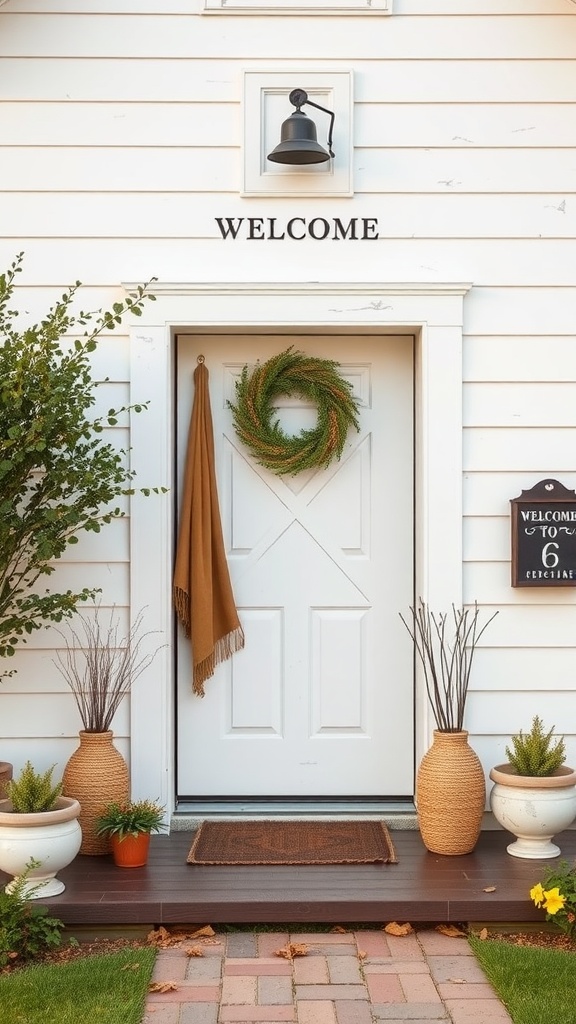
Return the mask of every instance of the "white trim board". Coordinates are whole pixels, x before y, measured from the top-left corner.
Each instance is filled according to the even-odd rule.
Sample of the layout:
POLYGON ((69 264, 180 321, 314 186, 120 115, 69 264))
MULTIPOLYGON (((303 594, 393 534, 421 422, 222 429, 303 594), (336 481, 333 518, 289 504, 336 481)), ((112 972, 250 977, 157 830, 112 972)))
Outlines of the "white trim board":
MULTIPOLYGON (((277 333, 415 333, 417 340, 416 419, 416 593, 438 610, 462 602, 462 355, 463 300, 471 285, 466 283, 420 284, 400 283, 158 283, 154 285, 155 302, 131 330, 131 394, 136 402, 150 401, 149 411, 131 417, 131 462, 140 487, 173 485, 173 429, 172 420, 173 336, 177 329, 205 334, 258 332, 277 333)), ((171 498, 136 494, 131 500, 130 525, 131 559, 131 617, 145 606, 147 629, 158 630, 157 641, 166 644, 131 693, 131 765, 134 796, 161 799, 170 813, 174 808, 174 683, 171 647, 172 625, 171 579, 173 535, 171 498)), ((428 747, 433 723, 423 693, 418 695, 416 715, 416 757, 418 761, 428 747)), ((134 291, 135 283, 125 282, 126 291, 134 291)))

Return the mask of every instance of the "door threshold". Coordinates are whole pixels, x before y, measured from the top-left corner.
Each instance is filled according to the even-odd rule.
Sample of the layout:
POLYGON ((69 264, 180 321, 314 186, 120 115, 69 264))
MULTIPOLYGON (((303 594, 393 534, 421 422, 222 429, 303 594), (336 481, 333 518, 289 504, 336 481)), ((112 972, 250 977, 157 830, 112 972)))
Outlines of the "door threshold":
POLYGON ((408 798, 389 799, 360 797, 343 799, 301 798, 238 798, 213 798, 199 799, 183 798, 178 800, 173 820, 173 827, 178 828, 178 821, 191 816, 199 818, 262 816, 296 817, 301 818, 311 816, 345 818, 375 816, 389 819, 396 816, 409 818, 416 815, 413 801, 408 798))

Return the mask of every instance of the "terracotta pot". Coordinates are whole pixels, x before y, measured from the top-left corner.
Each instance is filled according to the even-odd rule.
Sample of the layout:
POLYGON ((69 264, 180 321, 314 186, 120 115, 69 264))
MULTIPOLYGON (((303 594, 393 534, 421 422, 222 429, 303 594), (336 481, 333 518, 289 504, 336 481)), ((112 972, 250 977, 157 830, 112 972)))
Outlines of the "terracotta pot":
POLYGON ((81 804, 80 822, 83 838, 79 853, 89 855, 104 855, 111 851, 110 838, 96 834, 96 822, 108 802, 125 802, 129 797, 129 772, 125 759, 113 744, 113 732, 95 733, 79 731, 80 745, 67 762, 63 775, 64 795, 76 798, 81 804))
POLYGON ((464 730, 454 733, 435 731, 433 744, 421 761, 417 774, 416 799, 419 826, 424 845, 432 852, 451 856, 468 854, 473 850, 480 833, 486 797, 485 778, 480 760, 468 743, 468 732, 464 730))
POLYGON ((147 864, 150 841, 150 833, 139 833, 137 834, 128 834, 122 839, 115 835, 110 837, 114 861, 117 866, 127 868, 143 866, 147 864))
POLYGON ((552 775, 543 777, 519 776, 509 763, 495 766, 490 772, 490 777, 495 784, 490 794, 490 805, 495 818, 501 826, 518 838, 506 848, 510 855, 524 859, 550 859, 560 855, 561 849, 551 841, 554 836, 570 826, 576 817, 576 771, 564 765, 552 775))
POLYGON ((81 831, 79 823, 80 805, 75 799, 59 797, 53 810, 39 813, 13 813, 11 800, 0 801, 0 869, 14 876, 14 880, 6 886, 6 892, 11 891, 15 880, 22 875, 31 859, 40 863, 28 873, 24 891, 28 898, 42 898, 55 896, 64 891, 64 883, 55 877, 58 870, 67 866, 78 853, 81 841, 81 831))

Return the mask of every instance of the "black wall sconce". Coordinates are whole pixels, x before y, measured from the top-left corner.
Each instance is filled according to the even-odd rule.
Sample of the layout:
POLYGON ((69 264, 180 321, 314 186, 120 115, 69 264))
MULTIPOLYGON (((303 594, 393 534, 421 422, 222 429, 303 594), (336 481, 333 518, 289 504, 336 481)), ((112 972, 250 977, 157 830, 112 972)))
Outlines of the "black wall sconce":
POLYGON ((301 89, 296 89, 289 93, 289 100, 296 109, 292 113, 283 123, 281 129, 281 141, 267 157, 270 161, 283 164, 302 165, 320 163, 327 161, 335 156, 332 150, 332 135, 335 116, 333 112, 308 99, 307 93, 301 89), (330 124, 326 151, 317 141, 316 124, 300 109, 305 103, 330 115, 330 124))

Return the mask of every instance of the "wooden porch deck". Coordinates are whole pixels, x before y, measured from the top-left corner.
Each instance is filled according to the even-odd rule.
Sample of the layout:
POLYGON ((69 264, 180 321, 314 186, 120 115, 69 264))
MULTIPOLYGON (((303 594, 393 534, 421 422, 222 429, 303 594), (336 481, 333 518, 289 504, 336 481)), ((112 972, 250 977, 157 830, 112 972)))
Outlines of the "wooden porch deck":
MULTIPOLYGON (((58 873, 67 890, 45 903, 68 926, 116 926, 188 924, 332 923, 408 921, 415 922, 543 922, 544 915, 533 906, 527 893, 541 877, 545 862, 518 860, 505 852, 511 837, 504 831, 484 831, 473 854, 446 858, 427 852, 417 831, 390 831, 399 863, 394 865, 283 867, 204 867, 187 865, 186 858, 194 833, 175 831, 169 836, 153 836, 148 866, 129 870, 115 867, 111 857, 78 856, 70 866, 58 873)), ((567 831, 557 841, 564 859, 576 857, 576 831, 567 831)))

